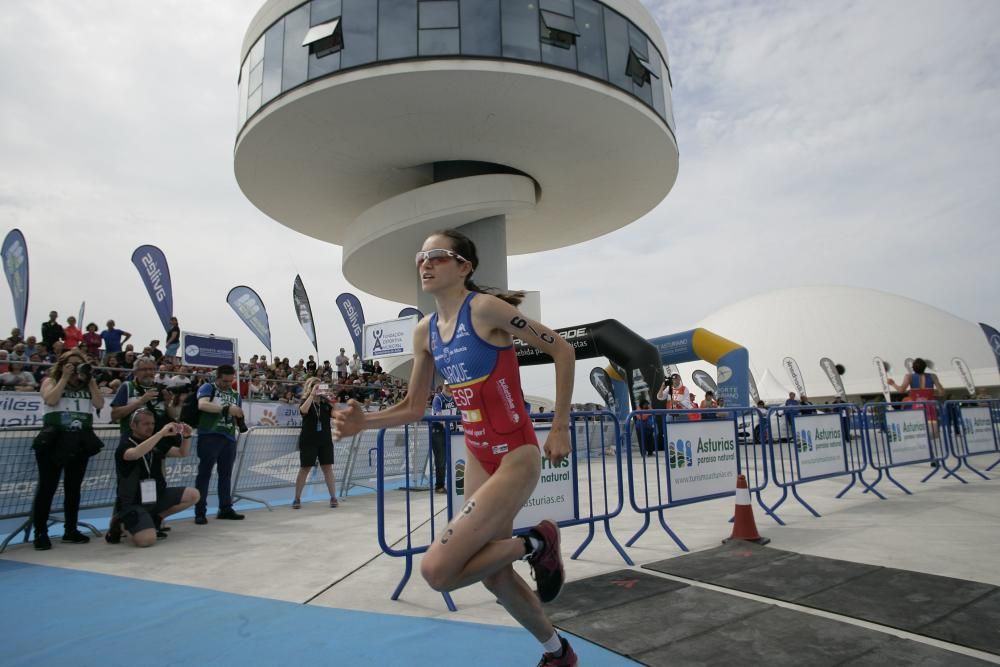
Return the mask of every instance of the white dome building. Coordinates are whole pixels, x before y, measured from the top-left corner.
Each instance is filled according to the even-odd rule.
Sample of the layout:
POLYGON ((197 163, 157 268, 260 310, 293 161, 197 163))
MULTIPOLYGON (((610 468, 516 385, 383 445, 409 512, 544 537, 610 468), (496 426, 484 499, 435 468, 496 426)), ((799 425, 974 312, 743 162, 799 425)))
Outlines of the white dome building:
MULTIPOLYGON (((787 356, 796 360, 803 375, 807 395, 814 402, 836 395, 819 362, 825 356, 844 367, 843 382, 848 396, 880 394, 881 384, 872 359, 877 356, 890 364, 889 376, 900 383, 907 371, 905 360, 919 357, 927 360, 952 398, 966 396, 965 383, 951 360, 957 356, 969 365, 977 389, 998 388, 1000 380, 996 359, 981 326, 923 303, 877 290, 846 287, 804 287, 778 290, 748 298, 710 315, 696 325, 747 347, 751 368, 762 399, 769 402, 784 400, 794 388, 781 362, 787 356)), ((683 364, 681 371, 686 380, 698 366, 715 376, 714 369, 705 364, 683 364)))

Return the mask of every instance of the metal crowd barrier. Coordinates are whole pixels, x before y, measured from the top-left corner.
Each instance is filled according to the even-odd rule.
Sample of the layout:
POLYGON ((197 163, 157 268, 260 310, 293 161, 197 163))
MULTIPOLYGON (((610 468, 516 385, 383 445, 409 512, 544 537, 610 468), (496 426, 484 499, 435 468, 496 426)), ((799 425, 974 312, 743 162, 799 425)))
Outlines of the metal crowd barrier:
POLYGON ((861 411, 854 404, 832 404, 813 406, 782 406, 769 409, 768 420, 770 427, 768 443, 772 482, 783 491, 778 501, 770 507, 770 513, 780 525, 785 525, 774 512, 791 495, 815 517, 821 516, 799 495, 798 487, 806 483, 850 474, 851 480, 835 497, 840 498, 857 483, 881 499, 886 498, 865 481, 861 474, 867 466, 867 454, 865 446, 865 425, 861 411))
MULTIPOLYGON (((543 461, 541 482, 516 519, 514 534, 521 534, 543 518, 553 518, 562 527, 587 525, 590 531, 570 558, 576 559, 593 540, 598 522, 603 524, 606 535, 627 564, 634 564, 611 532, 610 522, 624 507, 624 489, 621 468, 620 430, 615 416, 607 412, 571 413, 571 457, 558 469, 543 461), (586 480, 580 479, 585 469, 586 480)), ((378 432, 376 440, 378 537, 379 544, 384 554, 405 559, 404 574, 390 598, 397 601, 412 573, 414 556, 426 552, 436 537, 464 504, 465 460, 453 448, 453 443, 464 444, 464 436, 450 429, 460 421, 456 416, 425 417, 422 422, 405 427, 405 433, 430 434, 434 423, 445 426, 446 496, 439 500, 437 493, 428 493, 426 499, 413 498, 419 487, 410 484, 412 478, 425 473, 408 461, 414 457, 428 464, 428 470, 433 474, 435 460, 424 452, 412 452, 410 448, 395 447, 403 452, 403 465, 396 467, 403 472, 402 498, 400 502, 388 502, 386 481, 397 462, 393 457, 393 430, 378 432), (391 543, 388 534, 391 525, 398 523, 405 532, 402 537, 391 543)), ((546 415, 540 415, 535 429, 541 443, 546 431, 546 415)), ((449 594, 442 593, 444 599, 451 612, 457 610, 449 594)), ((421 440, 425 448, 431 449, 430 438, 421 440)))
MULTIPOLYGON (((0 519, 24 519, 23 523, 9 533, 0 545, 0 554, 16 536, 23 532, 23 542, 29 541, 32 528, 33 503, 38 481, 38 469, 34 451, 31 445, 40 428, 9 428, 0 430, 0 519)), ((80 511, 113 507, 116 495, 117 475, 114 456, 120 437, 118 425, 95 426, 94 431, 106 445, 98 454, 88 459, 86 473, 82 483, 80 511)), ((192 445, 192 455, 185 458, 171 458, 166 460, 165 477, 169 486, 194 486, 198 465, 195 439, 192 445)), ((63 521, 64 499, 63 484, 61 480, 50 510, 50 524, 63 521)), ((93 525, 80 521, 98 537, 102 534, 93 525)), ((216 491, 216 480, 214 474, 210 494, 216 491)))
MULTIPOLYGON (((947 401, 944 405, 944 426, 951 452, 959 461, 952 473, 964 466, 985 480, 991 479, 972 465, 969 460, 972 457, 991 454, 996 455, 1000 454, 1000 400, 969 400, 947 401)), ((1000 463, 999 459, 987 467, 987 473, 1000 463)))
POLYGON ((740 407, 686 410, 645 410, 630 413, 626 419, 624 456, 627 469, 629 500, 634 511, 643 515, 643 525, 625 544, 631 547, 650 526, 652 513, 656 514, 662 528, 683 552, 690 550, 667 523, 663 510, 735 495, 737 474, 746 474, 750 491, 764 510, 777 520, 759 494, 768 483, 767 457, 761 438, 764 431, 760 414, 756 409, 740 407))
MULTIPOLYGON (((255 427, 238 438, 232 490, 234 500, 246 500, 263 504, 270 510, 272 505, 265 499, 252 495, 256 491, 293 488, 300 465, 298 449, 299 428, 285 427, 255 427)), ((39 428, 9 428, 0 430, 0 520, 22 518, 23 522, 10 532, 0 545, 0 553, 22 532, 24 542, 29 541, 32 528, 33 502, 38 482, 38 469, 32 445, 39 428)), ((105 444, 101 452, 89 459, 82 486, 80 510, 103 509, 112 510, 116 495, 117 477, 114 455, 121 434, 117 425, 95 426, 95 431, 105 444)), ((357 468, 361 480, 353 480, 350 476, 352 458, 356 458, 360 436, 335 441, 334 474, 338 481, 338 495, 343 496, 354 486, 363 486, 370 474, 366 468, 357 468)), ((182 458, 169 458, 164 462, 167 486, 194 486, 198 470, 197 439, 195 434, 190 456, 182 458)), ((61 481, 50 512, 50 524, 62 521, 64 497, 61 481)), ((315 470, 306 485, 323 484, 323 477, 315 470)), ((217 473, 213 472, 209 488, 209 495, 217 495, 217 473)), ((97 536, 102 534, 94 525, 81 522, 97 536)))
MULTIPOLYGON (((428 463, 430 455, 430 426, 423 428, 414 428, 410 426, 385 430, 386 442, 384 448, 383 479, 402 480, 408 488, 413 482, 413 490, 420 491, 426 490, 428 483, 428 463)), ((377 490, 378 486, 379 468, 375 458, 379 452, 378 442, 382 435, 382 431, 364 431, 356 437, 357 441, 353 449, 347 475, 348 479, 344 486, 345 492, 356 486, 377 490)))
MULTIPOLYGON (((263 504, 271 511, 271 504, 266 500, 248 494, 257 491, 294 487, 300 467, 298 444, 301 427, 252 427, 242 438, 241 454, 233 474, 233 500, 246 500, 263 504)), ((351 484, 348 475, 350 459, 357 437, 334 440, 334 462, 332 467, 339 497, 346 496, 351 484)), ((310 474, 307 485, 323 483, 322 473, 316 467, 310 474)))
POLYGON ((869 486, 872 490, 885 478, 909 496, 913 493, 892 475, 892 469, 916 464, 930 464, 935 468, 920 481, 925 482, 940 470, 946 470, 948 475, 965 482, 946 467, 949 449, 946 438, 942 433, 936 401, 912 401, 890 403, 870 403, 863 406, 862 416, 865 427, 865 440, 869 465, 878 473, 869 486))

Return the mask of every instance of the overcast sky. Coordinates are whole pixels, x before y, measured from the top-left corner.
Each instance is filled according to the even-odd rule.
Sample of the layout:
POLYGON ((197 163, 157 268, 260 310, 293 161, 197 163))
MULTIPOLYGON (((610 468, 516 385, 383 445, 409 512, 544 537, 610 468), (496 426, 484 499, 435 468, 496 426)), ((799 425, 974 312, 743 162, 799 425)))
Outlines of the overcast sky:
MULTIPOLYGON (((645 0, 665 35, 671 57, 681 165, 676 187, 658 208, 625 229, 571 248, 510 259, 510 285, 542 291, 544 322, 556 327, 615 317, 647 338, 689 329, 717 309, 751 295, 787 286, 832 284, 879 288, 916 299, 973 321, 1000 324, 1000 285, 995 272, 1000 245, 996 215, 1000 205, 1000 3, 995 0, 725 2, 717 0, 645 0)), ((299 235, 261 214, 242 196, 233 175, 238 58, 244 31, 260 3, 249 0, 128 2, 13 0, 0 12, 0 235, 17 226, 27 237, 32 273, 28 329, 36 335, 50 308, 66 317, 87 300, 87 320, 102 323, 111 316, 142 343, 164 334, 129 257, 136 246, 149 242, 165 250, 173 276, 175 310, 184 329, 240 337, 244 358, 263 349, 224 302, 229 288, 240 283, 257 288, 269 310, 275 353, 296 360, 312 351, 291 309, 291 281, 300 272, 311 297, 323 360, 351 341, 333 300, 341 291, 356 291, 340 273, 341 248, 299 235)), ((552 368, 525 370, 525 392, 552 396, 552 368)), ((359 293, 369 321, 394 317, 401 306, 359 293)), ((575 401, 597 400, 585 377, 595 361, 580 362, 575 401)), ((13 327, 13 309, 7 295, 0 296, 0 327, 13 327)))

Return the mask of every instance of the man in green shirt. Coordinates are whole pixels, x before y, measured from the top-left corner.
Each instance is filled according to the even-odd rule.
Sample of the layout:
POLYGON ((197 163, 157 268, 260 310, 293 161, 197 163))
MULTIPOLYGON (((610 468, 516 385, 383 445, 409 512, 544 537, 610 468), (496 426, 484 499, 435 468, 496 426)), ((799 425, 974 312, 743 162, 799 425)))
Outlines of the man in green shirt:
POLYGON ((239 393, 234 389, 235 369, 230 364, 217 367, 215 383, 202 385, 198 391, 198 443, 199 468, 195 484, 201 496, 195 507, 195 524, 206 525, 208 488, 213 468, 218 468, 218 490, 219 508, 216 519, 243 520, 245 516, 238 513, 232 508, 231 479, 236 456, 238 431, 236 420, 244 418, 239 393))

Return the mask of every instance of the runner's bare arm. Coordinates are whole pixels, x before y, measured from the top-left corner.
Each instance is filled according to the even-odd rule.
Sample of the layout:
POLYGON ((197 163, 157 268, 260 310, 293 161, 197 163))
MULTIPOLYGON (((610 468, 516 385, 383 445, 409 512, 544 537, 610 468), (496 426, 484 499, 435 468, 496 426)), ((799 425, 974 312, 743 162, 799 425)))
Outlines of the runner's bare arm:
POLYGON ((554 331, 543 324, 525 317, 517 308, 495 297, 478 298, 473 302, 474 316, 488 326, 516 337, 552 357, 555 364, 556 382, 556 394, 553 423, 553 430, 569 427, 570 405, 573 391, 575 364, 575 353, 573 347, 554 331))
POLYGON ((433 380, 434 363, 428 347, 430 317, 426 317, 417 324, 414 333, 414 345, 413 366, 406 395, 403 400, 386 410, 374 413, 362 413, 361 404, 354 400, 349 401, 349 409, 335 411, 333 415, 335 433, 338 438, 352 435, 362 430, 387 428, 407 424, 418 420, 423 416, 433 380))

